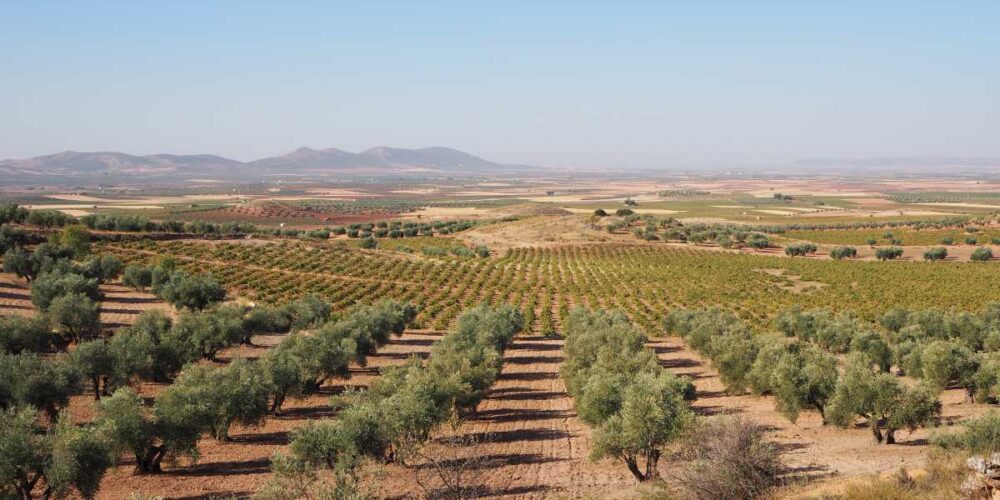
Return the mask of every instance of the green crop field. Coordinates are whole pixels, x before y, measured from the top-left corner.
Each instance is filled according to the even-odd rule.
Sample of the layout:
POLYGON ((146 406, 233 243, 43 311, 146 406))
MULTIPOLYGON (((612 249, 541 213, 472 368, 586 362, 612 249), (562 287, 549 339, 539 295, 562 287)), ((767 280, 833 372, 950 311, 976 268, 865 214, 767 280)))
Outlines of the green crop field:
MULTIPOLYGON (((625 310, 647 333, 657 333, 664 314, 672 308, 721 307, 735 311, 741 318, 760 323, 770 320, 777 312, 792 305, 857 311, 863 318, 872 319, 893 306, 974 310, 1000 297, 999 269, 995 263, 937 265, 921 262, 872 262, 799 259, 727 253, 686 248, 624 244, 514 249, 497 258, 426 257, 385 250, 363 250, 347 244, 285 241, 258 245, 147 241, 143 242, 106 244, 105 249, 128 261, 151 261, 161 256, 175 256, 187 270, 212 272, 226 287, 262 302, 280 303, 312 293, 320 294, 339 310, 385 297, 414 302, 422 308, 416 322, 424 328, 446 329, 462 310, 483 301, 510 303, 522 309, 535 329, 543 333, 558 329, 574 306, 625 310)), ((415 242, 416 249, 436 242, 430 238, 415 242)), ((440 246, 448 249, 450 240, 441 238, 440 246)))

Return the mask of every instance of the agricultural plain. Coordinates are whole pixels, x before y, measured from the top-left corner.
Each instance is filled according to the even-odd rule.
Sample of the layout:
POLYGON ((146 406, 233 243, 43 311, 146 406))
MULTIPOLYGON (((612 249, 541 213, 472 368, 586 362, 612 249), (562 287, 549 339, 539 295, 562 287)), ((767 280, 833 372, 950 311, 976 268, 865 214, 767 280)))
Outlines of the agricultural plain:
MULTIPOLYGON (((1000 184, 959 180, 712 179, 614 180, 527 179, 264 187, 5 192, 0 310, 4 340, 5 411, 29 407, 49 449, 65 449, 59 418, 114 443, 95 483, 35 464, 37 482, 13 481, 27 496, 74 495, 102 498, 311 498, 322 493, 387 498, 727 497, 695 482, 707 460, 694 442, 721 419, 734 419, 775 455, 774 476, 746 496, 798 497, 851 495, 848 485, 893 479, 901 467, 918 477, 943 468, 941 455, 979 452, 943 438, 994 414, 1000 387, 1000 267, 1000 184), (648 410, 650 445, 622 445, 633 406, 653 386, 659 406, 648 410), (66 378, 61 387, 9 383, 30 367, 66 378), (860 386, 886 400, 877 415, 852 398, 860 386), (210 395, 212 384, 244 405, 210 395), (141 422, 134 434, 123 433, 126 422, 141 422)), ((959 499, 958 481, 950 481, 946 494, 959 499)))

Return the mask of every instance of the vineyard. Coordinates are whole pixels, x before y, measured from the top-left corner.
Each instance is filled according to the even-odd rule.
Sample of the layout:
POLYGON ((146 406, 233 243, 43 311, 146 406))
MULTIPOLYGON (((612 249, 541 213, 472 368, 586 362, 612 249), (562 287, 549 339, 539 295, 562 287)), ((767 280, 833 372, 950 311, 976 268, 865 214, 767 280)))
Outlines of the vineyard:
POLYGON ((263 303, 282 303, 315 292, 332 303, 335 310, 345 310, 354 304, 388 298, 411 302, 421 307, 415 325, 422 329, 447 330, 461 311, 484 301, 509 303, 523 310, 527 330, 541 334, 556 333, 575 306, 623 310, 646 334, 658 333, 664 316, 670 309, 721 306, 750 322, 762 324, 790 305, 857 311, 862 318, 873 320, 890 307, 977 309, 1000 296, 995 264, 942 266, 918 262, 871 262, 815 260, 714 252, 694 248, 617 244, 513 249, 497 258, 429 257, 382 250, 364 250, 347 244, 286 241, 255 245, 239 243, 159 242, 103 243, 104 249, 129 262, 151 262, 163 256, 175 257, 181 267, 191 271, 211 271, 228 289, 263 303))

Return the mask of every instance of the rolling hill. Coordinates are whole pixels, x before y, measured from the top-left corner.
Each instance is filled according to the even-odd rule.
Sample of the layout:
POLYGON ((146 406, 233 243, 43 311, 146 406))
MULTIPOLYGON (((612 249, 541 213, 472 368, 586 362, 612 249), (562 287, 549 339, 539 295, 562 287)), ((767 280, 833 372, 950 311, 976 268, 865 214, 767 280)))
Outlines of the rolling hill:
POLYGON ((0 160, 1 183, 74 183, 104 180, 181 180, 193 178, 246 179, 259 179, 286 176, 324 176, 350 174, 440 173, 449 175, 462 174, 493 173, 500 171, 522 170, 529 167, 496 163, 452 148, 436 147, 413 149, 378 147, 355 153, 334 148, 312 149, 303 147, 283 155, 244 162, 209 154, 185 155, 161 154, 140 156, 116 152, 77 152, 69 151, 26 159, 0 160))

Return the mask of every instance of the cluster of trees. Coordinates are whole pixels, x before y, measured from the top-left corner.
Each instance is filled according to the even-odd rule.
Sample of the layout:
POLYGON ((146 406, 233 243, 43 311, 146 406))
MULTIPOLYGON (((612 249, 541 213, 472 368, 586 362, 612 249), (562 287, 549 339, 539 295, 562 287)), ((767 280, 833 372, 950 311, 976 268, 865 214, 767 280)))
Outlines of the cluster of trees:
MULTIPOLYGON (((415 314, 413 306, 392 302, 358 307, 340 318, 329 319, 331 306, 314 297, 280 306, 261 306, 250 309, 228 305, 201 311, 184 312, 176 323, 157 310, 142 314, 134 324, 107 338, 82 341, 72 352, 43 356, 34 351, 46 348, 38 339, 47 330, 34 319, 0 318, 0 391, 0 494, 30 499, 40 487, 45 497, 66 495, 74 491, 85 498, 93 498, 106 471, 124 451, 135 457, 136 473, 160 473, 162 461, 185 455, 197 456, 199 439, 206 434, 225 441, 233 424, 258 425, 279 405, 291 383, 306 378, 302 391, 318 386, 326 374, 346 375, 346 362, 362 361, 393 334, 400 334, 415 314), (272 351, 258 363, 238 358, 224 366, 197 361, 210 357, 214 346, 235 344, 256 332, 284 332, 323 325, 312 337, 295 332, 288 340, 307 349, 272 351), (97 416, 92 424, 74 425, 63 411, 72 394, 78 394, 85 380, 90 382, 99 401, 97 416), (150 404, 132 388, 138 380, 168 380, 174 381, 150 404), (40 411, 48 418, 37 418, 40 411)), ((457 370, 443 366, 431 378, 436 380, 457 370)), ((467 376, 460 388, 480 387, 467 376)), ((482 318, 478 332, 488 322, 498 323, 497 317, 482 318)))
MULTIPOLYGON (((666 331, 683 337, 689 345, 710 359, 730 392, 773 395, 777 409, 794 421, 804 409, 819 411, 824 423, 848 428, 863 418, 878 443, 894 444, 896 430, 917 428, 935 422, 941 413, 938 395, 941 390, 974 375, 975 371, 958 346, 896 341, 891 332, 882 331, 847 314, 834 315, 826 311, 803 311, 793 307, 776 317, 774 333, 754 333, 731 313, 717 309, 697 311, 675 310, 666 319, 666 331), (910 372, 922 381, 913 388, 903 384, 891 368, 904 366, 908 355, 927 362, 926 371, 910 372), (840 355, 846 356, 842 368, 837 360, 840 355)), ((970 323, 969 316, 942 321, 964 332, 970 323)), ((909 324, 908 311, 902 319, 887 315, 887 320, 893 324, 909 324)), ((913 321, 921 321, 929 312, 916 312, 913 321)))
MULTIPOLYGON (((358 306, 345 315, 322 324, 312 335, 294 333, 256 363, 238 358, 224 367, 189 363, 150 407, 130 388, 124 387, 102 401, 99 422, 116 431, 115 440, 135 456, 138 473, 159 472, 164 458, 197 453, 197 442, 202 435, 209 434, 220 440, 227 440, 232 424, 255 425, 262 423, 268 413, 279 413, 285 398, 317 390, 328 377, 349 377, 348 366, 351 362, 362 363, 394 334, 399 335, 416 314, 412 305, 386 301, 370 306, 358 306)), ((314 327, 328 318, 330 306, 313 297, 283 306, 256 308, 237 318, 230 309, 220 308, 210 312, 194 312, 182 317, 174 327, 166 331, 164 318, 157 318, 161 337, 160 346, 174 346, 174 354, 161 357, 169 364, 212 356, 212 348, 225 342, 236 343, 251 332, 283 332, 293 329, 314 327)), ((161 366, 158 370, 165 371, 172 366, 161 366)))
POLYGON ((785 247, 785 254, 789 256, 803 256, 817 253, 818 249, 816 245, 811 243, 801 243, 797 244, 791 245, 785 247))
POLYGON ((58 211, 42 210, 29 210, 14 203, 0 203, 0 224, 27 224, 44 228, 61 227, 69 224, 73 224, 78 221, 73 217, 58 211))
POLYGON ((279 415, 286 399, 318 390, 327 379, 341 377, 349 377, 349 365, 353 362, 363 366, 370 355, 390 340, 391 335, 401 335, 406 327, 416 316, 415 306, 388 300, 371 305, 359 305, 342 317, 327 322, 310 335, 295 333, 266 353, 261 362, 271 383, 271 411, 279 415))
POLYGON ((863 229, 899 228, 926 229, 941 229, 959 227, 963 227, 970 221, 970 217, 951 217, 933 220, 908 220, 886 221, 854 222, 849 222, 829 224, 814 224, 796 223, 773 225, 752 225, 714 224, 713 226, 742 228, 742 230, 775 234, 782 234, 789 231, 840 230, 863 229))
POLYGON ((403 365, 387 369, 367 391, 354 393, 333 400, 334 405, 340 407, 337 419, 310 424, 294 432, 290 444, 291 456, 275 460, 276 471, 287 466, 289 461, 300 465, 296 469, 323 468, 334 472, 344 482, 348 483, 363 460, 387 462, 405 458, 407 452, 427 440, 433 430, 444 422, 461 418, 475 410, 488 388, 500 374, 504 349, 523 327, 523 319, 519 311, 506 305, 495 307, 479 306, 465 312, 460 318, 456 330, 447 334, 433 346, 426 364, 415 356, 403 365))
MULTIPOLYGON (((39 314, 33 324, 47 323, 58 335, 51 335, 52 331, 45 331, 45 341, 37 340, 47 348, 60 346, 94 337, 101 332, 98 301, 102 298, 99 285, 116 278, 121 274, 123 263, 111 254, 99 255, 90 255, 89 233, 81 225, 66 225, 61 232, 51 234, 47 242, 36 245, 32 251, 19 242, 13 242, 3 255, 3 268, 5 272, 14 273, 31 284, 31 299, 39 314)), ((22 332, 43 332, 39 329, 17 329, 22 332)))
POLYGON ((694 399, 694 387, 689 379, 673 375, 660 365, 654 352, 644 347, 645 338, 629 321, 623 312, 590 311, 576 308, 570 315, 566 326, 565 361, 560 369, 569 394, 573 397, 580 419, 593 428, 592 458, 613 457, 623 460, 637 481, 647 481, 659 478, 658 461, 667 445, 678 437, 693 423, 694 417, 687 401, 694 399))
POLYGON ((641 215, 631 214, 622 219, 611 223, 606 226, 607 231, 613 233, 632 227, 639 222, 644 225, 632 228, 632 233, 636 238, 651 241, 661 240, 668 241, 689 242, 695 244, 715 244, 724 248, 743 247, 747 246, 759 250, 769 248, 772 244, 766 235, 755 231, 747 226, 708 224, 691 224, 687 225, 671 217, 659 219, 649 214, 641 215))
POLYGON ((454 220, 450 221, 438 221, 426 223, 420 223, 412 221, 382 221, 375 223, 359 223, 331 228, 330 233, 337 235, 346 235, 350 238, 390 238, 394 239, 423 236, 445 235, 463 231, 475 227, 476 221, 465 221, 454 220))
POLYGON ((902 373, 919 378, 937 387, 963 387, 969 398, 982 402, 996 402, 1000 394, 1000 304, 989 305, 977 314, 968 312, 944 312, 936 310, 918 310, 892 309, 881 318, 880 322, 887 332, 893 363, 902 373))

